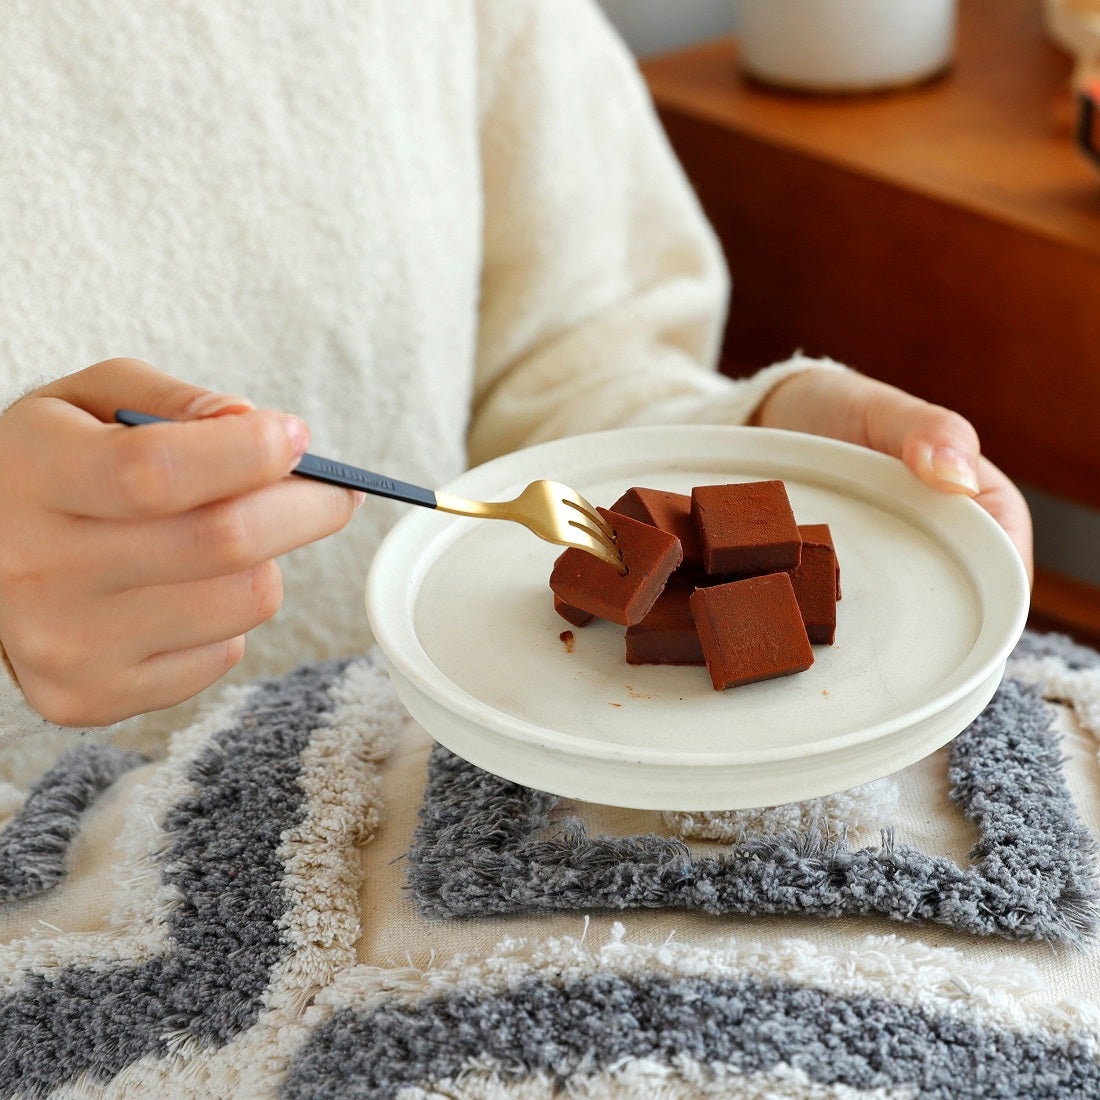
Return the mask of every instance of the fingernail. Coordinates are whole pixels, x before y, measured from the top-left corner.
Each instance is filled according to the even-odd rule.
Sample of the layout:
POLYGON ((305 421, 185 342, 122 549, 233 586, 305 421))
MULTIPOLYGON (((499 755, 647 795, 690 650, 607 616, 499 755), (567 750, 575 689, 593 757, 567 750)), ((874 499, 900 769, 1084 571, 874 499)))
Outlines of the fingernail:
POLYGON ((208 393, 200 396, 190 403, 185 410, 185 418, 205 418, 223 415, 241 413, 250 411, 256 407, 246 398, 236 395, 213 393, 208 393))
POLYGON ((356 510, 362 506, 366 499, 366 493, 358 490, 352 490, 352 493, 354 501, 354 506, 356 510))
POLYGON ((940 447, 933 450, 930 461, 932 472, 937 479, 971 495, 978 495, 980 488, 976 468, 971 458, 958 450, 946 447, 940 447))
POLYGON ((299 456, 305 452, 309 444, 309 430, 304 421, 294 415, 283 414, 281 418, 295 454, 299 456))

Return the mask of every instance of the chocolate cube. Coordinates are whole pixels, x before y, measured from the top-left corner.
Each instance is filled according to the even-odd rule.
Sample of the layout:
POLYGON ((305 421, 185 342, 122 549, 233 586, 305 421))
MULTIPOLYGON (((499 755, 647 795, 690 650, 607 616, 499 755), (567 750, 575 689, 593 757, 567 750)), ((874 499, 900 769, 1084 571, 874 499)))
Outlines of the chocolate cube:
POLYGON ((820 541, 809 542, 804 539, 800 564, 788 573, 811 644, 833 644, 836 624, 836 556, 831 546, 820 541))
POLYGON ((826 546, 833 552, 835 567, 835 577, 836 599, 840 600, 841 596, 840 573, 840 567, 833 542, 829 525, 823 523, 815 524, 799 525, 799 531, 803 540, 803 547, 810 545, 821 545, 826 546))
POLYGON ((572 606, 561 599, 558 595, 554 593, 554 608, 557 613, 568 622, 577 627, 583 627, 593 620, 595 616, 590 612, 572 606))
POLYGON ((783 481, 769 481, 700 486, 692 489, 692 514, 701 543, 704 569, 711 574, 733 573, 756 574, 782 571, 798 566, 802 541, 783 481))
POLYGON ((599 507, 598 512, 612 525, 627 573, 621 575, 615 567, 584 551, 574 548, 567 548, 555 562, 550 580, 550 588, 564 603, 600 618, 626 626, 641 621, 650 610, 683 557, 679 541, 674 535, 647 524, 599 507))
POLYGON ((648 614, 639 622, 628 627, 625 634, 627 663, 637 664, 704 665, 704 656, 689 604, 693 586, 674 582, 668 584, 648 614))
POLYGON ((680 540, 683 553, 682 569, 699 570, 702 565, 702 552, 691 509, 691 496, 684 494, 639 487, 628 489, 611 507, 612 511, 657 527, 676 536, 680 540))
POLYGON ((713 687, 718 690, 804 671, 813 664, 814 657, 789 575, 785 573, 774 573, 695 590, 690 599, 690 606, 713 687))

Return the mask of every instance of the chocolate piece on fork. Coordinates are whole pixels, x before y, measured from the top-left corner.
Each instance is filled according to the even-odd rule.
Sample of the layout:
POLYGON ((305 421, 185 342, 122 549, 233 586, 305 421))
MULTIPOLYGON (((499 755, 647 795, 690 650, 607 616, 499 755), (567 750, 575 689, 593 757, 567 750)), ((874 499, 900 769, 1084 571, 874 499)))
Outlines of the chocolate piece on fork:
POLYGON ((597 617, 626 626, 639 621, 649 612, 673 572, 682 560, 682 551, 677 537, 657 528, 598 507, 599 512, 613 528, 626 571, 622 574, 613 566, 589 553, 571 547, 560 555, 554 565, 549 585, 559 599, 574 608, 589 612, 597 617))

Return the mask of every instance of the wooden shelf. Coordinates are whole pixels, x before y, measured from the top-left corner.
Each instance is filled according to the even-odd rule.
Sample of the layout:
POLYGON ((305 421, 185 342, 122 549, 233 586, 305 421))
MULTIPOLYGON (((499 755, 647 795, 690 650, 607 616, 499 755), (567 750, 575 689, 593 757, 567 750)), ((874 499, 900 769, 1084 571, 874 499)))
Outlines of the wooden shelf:
POLYGON ((1032 596, 1029 625, 1038 630, 1045 631, 1055 630, 1069 635, 1081 643, 1100 648, 1100 590, 1073 579, 1041 569, 1037 570, 1032 596))
POLYGON ((1100 177, 1070 140, 1067 97, 1070 60, 1044 37, 1039 0, 961 0, 957 63, 948 77, 900 91, 858 96, 815 96, 771 90, 744 80, 738 72, 736 40, 726 39, 648 61, 643 68, 661 111, 684 114, 846 170, 1045 236, 1100 259, 1100 177))

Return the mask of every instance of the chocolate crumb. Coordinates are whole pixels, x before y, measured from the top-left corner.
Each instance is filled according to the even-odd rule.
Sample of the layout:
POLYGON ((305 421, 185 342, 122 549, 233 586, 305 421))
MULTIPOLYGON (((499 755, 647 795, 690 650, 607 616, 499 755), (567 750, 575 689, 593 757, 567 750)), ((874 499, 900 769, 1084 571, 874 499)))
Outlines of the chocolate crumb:
POLYGON ((564 645, 567 652, 572 653, 575 647, 575 637, 573 631, 569 630, 565 630, 559 634, 559 638, 564 645))

